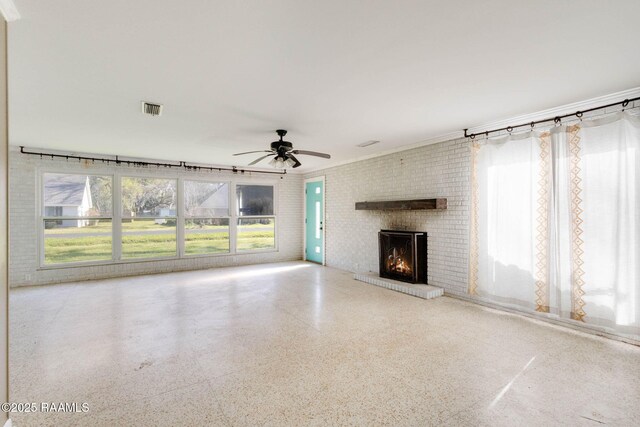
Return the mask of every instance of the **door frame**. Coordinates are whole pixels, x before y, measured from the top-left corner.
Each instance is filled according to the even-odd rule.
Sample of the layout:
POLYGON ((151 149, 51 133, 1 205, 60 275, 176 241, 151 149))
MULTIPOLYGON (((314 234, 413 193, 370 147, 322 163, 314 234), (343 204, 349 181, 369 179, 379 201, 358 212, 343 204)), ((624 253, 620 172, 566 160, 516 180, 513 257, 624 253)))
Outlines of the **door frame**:
POLYGON ((322 225, 322 238, 323 242, 322 253, 322 266, 326 265, 325 259, 326 255, 326 202, 325 198, 326 188, 325 175, 304 179, 303 192, 304 207, 303 212, 303 260, 307 260, 306 253, 306 226, 307 210, 306 189, 307 183, 316 182, 322 182, 322 214, 323 218, 322 225))

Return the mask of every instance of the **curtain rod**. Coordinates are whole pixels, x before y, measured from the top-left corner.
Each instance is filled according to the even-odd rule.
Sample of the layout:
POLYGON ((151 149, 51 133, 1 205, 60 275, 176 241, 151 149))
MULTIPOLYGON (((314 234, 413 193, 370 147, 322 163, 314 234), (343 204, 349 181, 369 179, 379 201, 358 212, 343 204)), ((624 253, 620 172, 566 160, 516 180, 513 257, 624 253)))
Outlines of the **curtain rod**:
POLYGON ((510 133, 516 128, 527 126, 529 126, 533 129, 535 125, 552 121, 558 125, 562 119, 574 116, 578 118, 582 117, 584 113, 600 110, 615 106, 620 105, 624 108, 628 106, 630 102, 639 101, 640 97, 635 97, 637 98, 627 99, 613 103, 584 110, 577 111, 573 113, 557 116, 550 118, 534 121, 517 125, 504 127, 502 128, 489 130, 487 131, 468 134, 468 128, 464 130, 464 137, 474 139, 479 135, 483 135, 487 136, 491 133, 506 131, 510 133))
POLYGON ((20 153, 28 155, 35 155, 41 158, 45 157, 56 158, 63 158, 67 160, 72 159, 80 161, 85 160, 93 163, 100 162, 108 164, 113 163, 117 165, 125 164, 128 166, 152 166, 168 168, 183 168, 184 170, 195 171, 205 170, 210 171, 230 171, 234 173, 240 173, 244 174, 245 172, 267 174, 286 175, 286 169, 281 172, 271 171, 252 170, 238 169, 235 165, 230 168, 213 166, 190 165, 183 161, 176 163, 151 162, 147 161, 127 160, 122 160, 116 155, 113 159, 102 157, 92 157, 40 152, 30 151, 25 150, 25 146, 20 146, 20 153))

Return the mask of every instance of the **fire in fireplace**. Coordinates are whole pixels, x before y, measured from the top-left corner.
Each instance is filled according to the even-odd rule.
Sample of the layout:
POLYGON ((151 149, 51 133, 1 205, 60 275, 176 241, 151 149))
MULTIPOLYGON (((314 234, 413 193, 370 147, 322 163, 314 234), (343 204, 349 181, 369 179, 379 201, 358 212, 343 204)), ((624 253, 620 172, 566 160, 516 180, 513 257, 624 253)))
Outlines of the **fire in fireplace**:
POLYGON ((379 249, 380 277, 383 277, 413 283, 427 283, 427 233, 410 231, 381 230, 379 233, 379 249))

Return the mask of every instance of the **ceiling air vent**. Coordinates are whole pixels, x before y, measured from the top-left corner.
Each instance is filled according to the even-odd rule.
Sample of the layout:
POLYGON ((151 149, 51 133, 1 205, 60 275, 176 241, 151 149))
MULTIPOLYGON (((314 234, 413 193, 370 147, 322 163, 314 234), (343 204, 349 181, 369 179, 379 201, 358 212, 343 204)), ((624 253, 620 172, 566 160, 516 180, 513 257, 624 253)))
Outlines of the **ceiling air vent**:
POLYGON ((142 112, 145 114, 153 116, 159 116, 162 114, 163 106, 162 104, 156 104, 142 101, 142 112))

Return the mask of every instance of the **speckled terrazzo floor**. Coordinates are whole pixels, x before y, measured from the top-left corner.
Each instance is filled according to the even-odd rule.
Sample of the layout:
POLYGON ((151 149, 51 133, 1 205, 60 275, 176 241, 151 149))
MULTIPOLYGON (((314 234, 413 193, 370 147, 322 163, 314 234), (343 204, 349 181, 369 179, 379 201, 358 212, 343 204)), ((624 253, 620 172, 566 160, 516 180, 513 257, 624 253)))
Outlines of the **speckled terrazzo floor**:
POLYGON ((16 289, 10 295, 10 393, 13 402, 89 402, 90 412, 67 414, 11 414, 16 426, 71 425, 101 426, 308 425, 492 425, 638 425, 640 411, 640 347, 580 333, 445 297, 423 300, 353 280, 351 273, 300 262, 200 271, 16 289))

